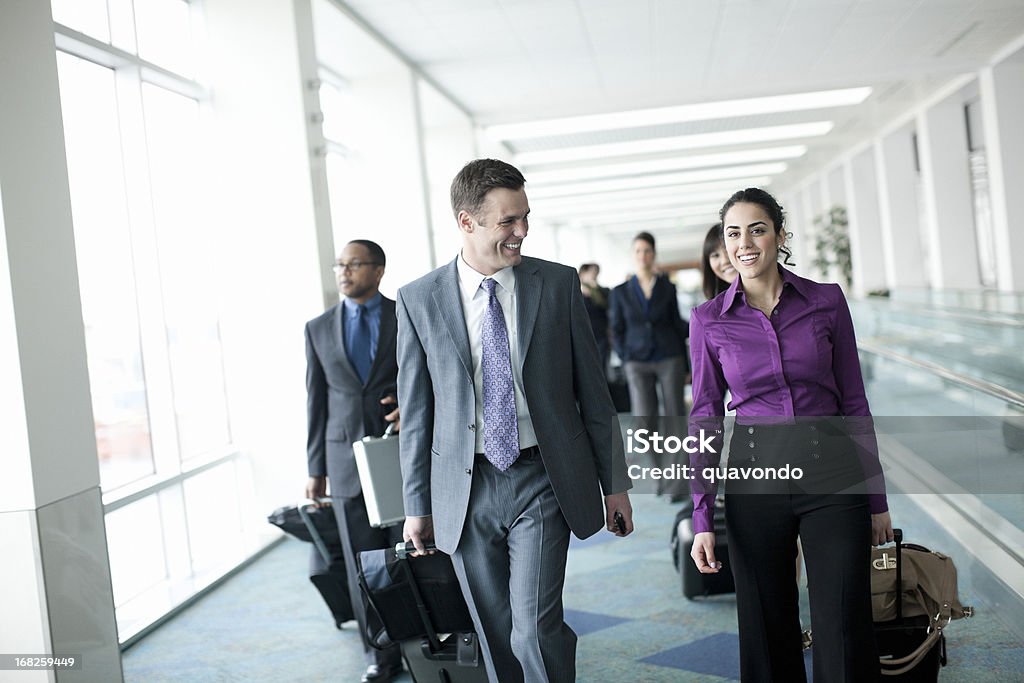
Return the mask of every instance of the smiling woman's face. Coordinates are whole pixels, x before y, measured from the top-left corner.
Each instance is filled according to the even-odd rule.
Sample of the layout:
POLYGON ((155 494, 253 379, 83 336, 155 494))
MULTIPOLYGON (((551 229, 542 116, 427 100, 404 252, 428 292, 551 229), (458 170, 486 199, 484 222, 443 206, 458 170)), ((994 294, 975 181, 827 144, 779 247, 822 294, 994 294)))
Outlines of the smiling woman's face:
POLYGON ((730 263, 744 280, 761 277, 777 268, 778 248, 785 242, 785 235, 776 233, 774 223, 764 208, 754 203, 738 202, 729 209, 723 220, 723 230, 726 249, 730 263))

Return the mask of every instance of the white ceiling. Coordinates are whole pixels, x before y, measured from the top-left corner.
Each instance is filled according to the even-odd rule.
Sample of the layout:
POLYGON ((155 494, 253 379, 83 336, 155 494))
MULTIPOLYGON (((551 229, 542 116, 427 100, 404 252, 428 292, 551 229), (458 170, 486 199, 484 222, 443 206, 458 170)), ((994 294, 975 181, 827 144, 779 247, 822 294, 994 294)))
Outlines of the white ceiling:
MULTIPOLYGON (((693 156, 806 144, 808 153, 788 163, 786 172, 772 174, 772 187, 782 187, 806 175, 955 76, 976 71, 1000 49, 1024 33, 1024 0, 514 0, 337 0, 370 25, 471 112, 482 126, 870 85, 873 93, 859 106, 744 116, 742 105, 729 117, 505 141, 512 153, 818 121, 834 121, 834 129, 820 137, 632 155, 576 164, 582 168, 599 164, 693 156)), ((661 249, 661 258, 689 258, 714 214, 671 221, 660 214, 646 225, 633 219, 635 194, 619 222, 593 225, 593 229, 617 232, 633 227, 673 236, 671 256, 661 249)), ((532 175, 572 165, 548 163, 523 167, 528 181, 532 175)), ((688 191, 678 183, 668 189, 681 197, 688 191)), ((563 222, 586 224, 569 216, 563 222)))

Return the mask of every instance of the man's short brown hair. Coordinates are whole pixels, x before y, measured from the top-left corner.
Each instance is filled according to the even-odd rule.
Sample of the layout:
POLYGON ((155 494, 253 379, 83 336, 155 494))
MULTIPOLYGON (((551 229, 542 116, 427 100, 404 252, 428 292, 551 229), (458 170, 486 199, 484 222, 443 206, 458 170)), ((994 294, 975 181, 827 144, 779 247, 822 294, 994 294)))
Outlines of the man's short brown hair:
POLYGON ((450 192, 453 214, 457 217, 460 211, 464 210, 474 217, 478 216, 482 207, 487 193, 494 188, 504 188, 512 190, 520 190, 525 184, 525 179, 518 169, 504 161, 493 159, 478 159, 469 162, 461 169, 452 182, 450 192))

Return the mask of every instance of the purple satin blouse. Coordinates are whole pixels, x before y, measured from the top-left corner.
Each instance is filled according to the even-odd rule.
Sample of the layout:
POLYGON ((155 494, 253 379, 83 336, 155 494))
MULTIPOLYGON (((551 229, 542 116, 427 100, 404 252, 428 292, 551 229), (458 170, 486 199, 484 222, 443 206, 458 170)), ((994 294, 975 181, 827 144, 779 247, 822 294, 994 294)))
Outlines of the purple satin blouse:
MULTIPOLYGON (((817 283, 801 277, 779 266, 784 286, 777 306, 769 317, 747 304, 738 277, 724 293, 692 310, 690 321, 693 402, 689 432, 695 434, 709 423, 699 418, 721 418, 725 414, 724 396, 727 388, 731 394, 729 409, 735 410, 737 417, 778 418, 850 416, 870 418, 851 316, 843 293, 839 285, 817 283)), ((872 514, 886 511, 887 506, 873 429, 855 436, 866 470, 870 472, 869 503, 872 514)), ((697 480, 695 484, 693 526, 695 533, 713 530, 715 485, 697 480)), ((693 464, 705 464, 698 455, 693 464)), ((859 422, 870 426, 870 419, 859 422)))

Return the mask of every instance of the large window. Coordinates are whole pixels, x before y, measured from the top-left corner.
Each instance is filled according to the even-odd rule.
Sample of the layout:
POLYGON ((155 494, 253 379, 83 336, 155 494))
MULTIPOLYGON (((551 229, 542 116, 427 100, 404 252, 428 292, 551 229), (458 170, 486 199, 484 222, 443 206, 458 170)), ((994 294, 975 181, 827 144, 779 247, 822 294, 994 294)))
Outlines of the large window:
POLYGON ((421 137, 415 75, 410 67, 364 31, 328 1, 313 2, 317 57, 322 66, 320 100, 327 154, 326 167, 333 236, 338 249, 351 239, 366 238, 376 240, 387 254, 388 266, 381 288, 387 296, 394 296, 398 287, 430 270, 434 264, 421 150, 421 137))
POLYGON ((247 485, 248 467, 232 447, 219 325, 218 261, 211 245, 217 244, 199 180, 207 161, 202 143, 207 97, 196 80, 195 6, 183 0, 53 0, 58 70, 86 346, 113 584, 120 636, 125 640, 239 562, 252 547, 247 485))

